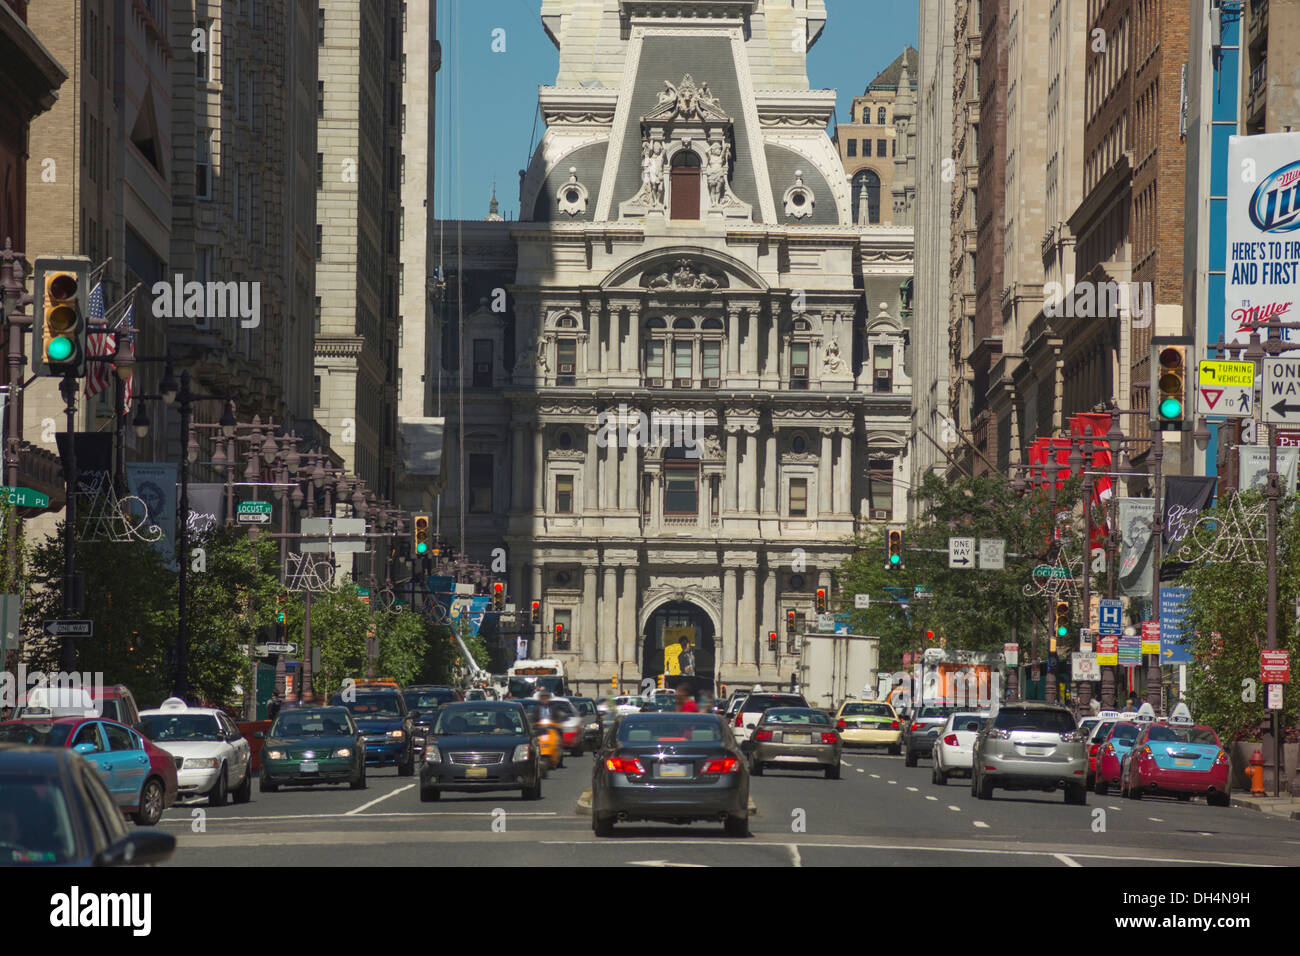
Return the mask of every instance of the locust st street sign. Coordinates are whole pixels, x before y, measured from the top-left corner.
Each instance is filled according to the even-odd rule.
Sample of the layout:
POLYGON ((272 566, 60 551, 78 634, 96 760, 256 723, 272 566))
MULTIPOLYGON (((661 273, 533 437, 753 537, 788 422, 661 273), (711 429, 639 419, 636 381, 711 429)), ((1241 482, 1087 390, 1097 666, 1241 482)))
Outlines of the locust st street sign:
POLYGON ((969 569, 974 567, 975 539, 971 537, 950 537, 948 541, 949 561, 949 569, 969 569))
POLYGON ((1300 359, 1293 359, 1269 357, 1263 361, 1262 388, 1262 420, 1265 424, 1300 425, 1300 359))
POLYGON ((1217 415, 1233 418, 1253 416, 1253 393, 1255 373, 1254 362, 1202 360, 1199 364, 1197 386, 1197 412, 1201 414, 1217 415))
POLYGON ((256 501, 246 501, 238 504, 237 509, 237 523, 266 524, 271 521, 272 513, 272 506, 270 502, 256 501))

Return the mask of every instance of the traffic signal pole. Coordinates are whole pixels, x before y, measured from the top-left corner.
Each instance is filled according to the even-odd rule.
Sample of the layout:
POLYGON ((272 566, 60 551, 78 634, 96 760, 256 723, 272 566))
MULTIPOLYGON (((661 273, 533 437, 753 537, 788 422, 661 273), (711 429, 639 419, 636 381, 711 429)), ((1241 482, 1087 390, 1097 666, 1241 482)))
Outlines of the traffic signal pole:
MULTIPOLYGON (((72 619, 77 612, 74 606, 74 590, 76 526, 76 490, 78 478, 78 471, 75 447, 75 404, 78 379, 74 371, 68 370, 63 377, 59 386, 65 402, 67 442, 64 466, 65 478, 65 501, 63 605, 64 619, 72 619)), ((76 670, 76 649, 74 636, 65 633, 62 638, 61 657, 61 668, 67 674, 76 670)))
MULTIPOLYGON (((1160 572, 1163 559, 1163 503, 1162 499, 1163 430, 1154 428, 1150 457, 1153 477, 1153 519, 1151 527, 1153 552, 1151 592, 1152 609, 1150 618, 1159 625, 1160 618, 1160 572)), ((1161 675, 1160 654, 1147 656, 1147 699, 1156 713, 1161 713, 1161 675)))

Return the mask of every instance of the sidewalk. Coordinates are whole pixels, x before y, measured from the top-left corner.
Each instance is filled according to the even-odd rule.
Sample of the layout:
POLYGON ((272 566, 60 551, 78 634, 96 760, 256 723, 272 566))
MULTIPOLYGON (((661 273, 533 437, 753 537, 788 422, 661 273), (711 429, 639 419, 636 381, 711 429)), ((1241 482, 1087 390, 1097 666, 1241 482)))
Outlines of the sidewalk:
POLYGON ((1278 797, 1266 796, 1252 796, 1248 793, 1233 793, 1231 797, 1231 806, 1254 810, 1295 820, 1300 821, 1300 799, 1295 799, 1289 794, 1278 797))

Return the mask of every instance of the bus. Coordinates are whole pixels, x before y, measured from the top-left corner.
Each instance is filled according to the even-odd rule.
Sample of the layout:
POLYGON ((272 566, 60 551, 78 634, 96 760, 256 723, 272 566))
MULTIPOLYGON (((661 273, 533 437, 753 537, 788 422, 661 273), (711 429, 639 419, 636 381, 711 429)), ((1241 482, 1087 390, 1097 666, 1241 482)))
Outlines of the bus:
POLYGON ((537 660, 518 660, 507 669, 507 698, 530 698, 540 687, 544 687, 554 696, 568 696, 563 663, 555 659, 541 659, 537 660))

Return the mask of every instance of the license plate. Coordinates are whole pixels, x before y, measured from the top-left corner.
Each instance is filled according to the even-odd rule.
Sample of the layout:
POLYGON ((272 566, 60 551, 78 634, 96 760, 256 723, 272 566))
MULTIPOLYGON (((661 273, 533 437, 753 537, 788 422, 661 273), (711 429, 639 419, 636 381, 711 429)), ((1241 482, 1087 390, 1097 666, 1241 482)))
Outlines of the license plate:
POLYGON ((658 764, 658 777, 685 778, 689 776, 690 768, 688 764, 658 764))
POLYGON ((810 742, 810 736, 806 734, 788 734, 784 737, 786 742, 793 743, 805 744, 810 742))
POLYGON ((303 761, 300 766, 300 771, 303 773, 315 773, 319 772, 319 766, 318 762, 312 761, 303 761))
POLYGON ((487 777, 488 772, 486 767, 470 767, 466 769, 465 774, 466 778, 471 779, 479 779, 487 777))
POLYGON ((1182 767, 1190 767, 1194 766, 1194 760, 1188 759, 1174 759, 1175 766, 1182 767))

